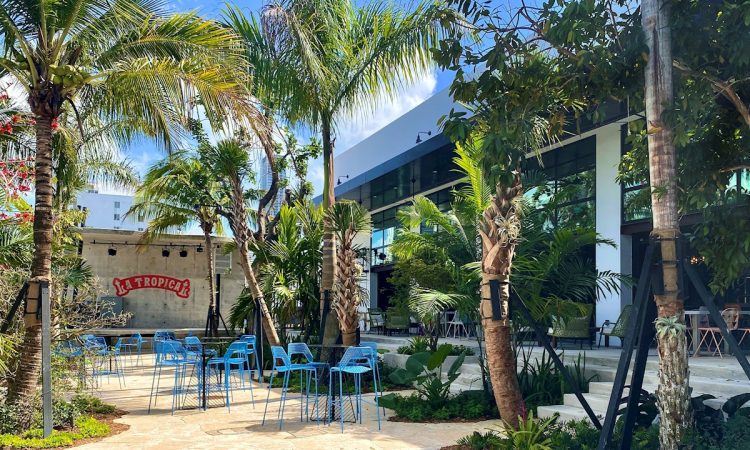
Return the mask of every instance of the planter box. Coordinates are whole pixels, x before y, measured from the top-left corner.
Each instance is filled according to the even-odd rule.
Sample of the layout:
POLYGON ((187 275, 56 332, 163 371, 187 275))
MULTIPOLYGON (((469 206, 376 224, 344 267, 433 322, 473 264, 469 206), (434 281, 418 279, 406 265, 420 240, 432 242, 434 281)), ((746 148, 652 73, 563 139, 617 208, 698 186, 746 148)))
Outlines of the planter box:
MULTIPOLYGON (((398 368, 405 368, 406 361, 411 355, 400 354, 392 352, 383 354, 383 360, 385 365, 398 368)), ((466 356, 464 360, 464 365, 471 364, 478 364, 480 359, 475 355, 473 356, 466 356)), ((447 370, 457 358, 457 356, 448 356, 443 366, 443 370, 447 370)))

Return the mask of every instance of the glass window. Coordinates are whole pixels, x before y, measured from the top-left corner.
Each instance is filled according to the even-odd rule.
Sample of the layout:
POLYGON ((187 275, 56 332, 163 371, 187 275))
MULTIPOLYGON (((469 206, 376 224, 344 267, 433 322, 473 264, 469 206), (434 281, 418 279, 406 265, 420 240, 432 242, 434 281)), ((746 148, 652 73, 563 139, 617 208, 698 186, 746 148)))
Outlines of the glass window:
POLYGON ((120 219, 120 214, 116 213, 114 215, 114 219, 115 221, 119 221, 120 219))

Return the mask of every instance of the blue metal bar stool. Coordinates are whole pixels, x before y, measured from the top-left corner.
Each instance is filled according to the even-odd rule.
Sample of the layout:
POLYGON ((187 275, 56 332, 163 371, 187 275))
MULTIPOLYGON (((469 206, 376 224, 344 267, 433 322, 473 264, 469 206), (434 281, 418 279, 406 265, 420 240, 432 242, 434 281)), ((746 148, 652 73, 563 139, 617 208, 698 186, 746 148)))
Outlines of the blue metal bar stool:
MULTIPOLYGON (((240 379, 240 388, 245 389, 245 378, 244 374, 245 370, 246 356, 247 346, 245 342, 240 341, 236 341, 231 343, 223 356, 209 359, 206 365, 207 375, 207 380, 209 379, 212 369, 218 378, 220 370, 224 370, 224 387, 226 398, 226 406, 230 411, 230 391, 232 391, 231 380, 231 374, 232 370, 237 371, 240 379)), ((249 383, 252 404, 254 405, 254 397, 252 385, 252 379, 249 383)))
MULTIPOLYGON (((361 341, 359 346, 370 348, 371 352, 369 360, 370 367, 372 367, 374 372, 374 390, 382 397, 383 393, 381 380, 380 375, 380 371, 378 361, 378 351, 377 343, 372 341, 361 341)), ((386 411, 383 407, 383 414, 386 418, 386 411)))
MULTIPOLYGON (((344 429, 343 398, 343 374, 345 373, 353 375, 355 391, 355 415, 359 418, 359 422, 362 423, 362 406, 361 375, 372 371, 374 379, 374 371, 370 363, 371 359, 371 348, 367 347, 348 347, 338 364, 330 369, 328 403, 329 411, 331 417, 333 384, 334 374, 338 374, 339 390, 339 407, 341 428, 342 434, 344 429)), ((375 401, 379 431, 381 429, 380 416, 380 409, 378 405, 378 392, 376 388, 375 393, 375 401)))
MULTIPOLYGON (((320 423, 318 391, 318 382, 317 369, 311 366, 304 364, 294 364, 285 350, 279 346, 272 346, 273 366, 268 386, 268 391, 262 423, 264 426, 274 377, 283 374, 283 381, 279 412, 278 413, 280 431, 283 426, 283 415, 288 389, 290 374, 298 370, 305 370, 311 372, 312 379, 315 383, 315 407, 318 424, 320 423)), ((300 393, 300 402, 302 402, 302 393, 300 393)), ((306 392, 309 392, 309 384, 306 392)), ((307 397, 309 402, 309 395, 307 397)))
POLYGON ((131 357, 135 352, 136 356, 135 366, 140 365, 142 349, 142 347, 144 340, 140 333, 134 333, 129 337, 124 340, 121 345, 121 352, 131 357))
POLYGON ((262 386, 262 380, 260 374, 261 373, 260 368, 259 354, 256 346, 257 344, 257 339, 255 335, 242 335, 239 340, 246 344, 246 362, 251 382, 253 372, 256 372, 257 378, 260 385, 262 386), (251 354, 255 362, 255 369, 251 369, 251 354))
POLYGON ((120 388, 124 387, 124 378, 119 358, 122 340, 118 339, 117 344, 111 349, 108 348, 105 337, 95 337, 88 335, 83 343, 86 352, 92 355, 92 376, 98 383, 105 375, 109 376, 114 375, 117 377, 120 388), (114 367, 111 366, 114 360, 114 367), (106 367, 108 362, 110 367, 106 367))
MULTIPOLYGON (((303 381, 306 387, 306 398, 305 414, 309 415, 309 390, 310 380, 313 371, 309 369, 314 369, 316 374, 318 370, 322 371, 329 368, 329 364, 326 362, 316 362, 307 344, 305 343, 288 343, 288 354, 292 362, 297 355, 302 361, 298 369, 300 373, 300 391, 303 391, 303 381), (303 372, 305 372, 306 377, 303 377, 303 372)), ((316 389, 316 403, 318 393, 316 389)), ((302 404, 300 412, 302 416, 302 404)))
POLYGON ((188 366, 194 366, 198 363, 197 359, 191 357, 179 341, 167 340, 154 340, 154 349, 157 355, 152 378, 152 383, 149 402, 148 413, 151 411, 152 399, 155 407, 158 394, 162 368, 174 368, 174 380, 172 390, 172 407, 171 412, 173 415, 177 405, 178 396, 184 391, 182 386, 185 377, 185 373, 188 366))

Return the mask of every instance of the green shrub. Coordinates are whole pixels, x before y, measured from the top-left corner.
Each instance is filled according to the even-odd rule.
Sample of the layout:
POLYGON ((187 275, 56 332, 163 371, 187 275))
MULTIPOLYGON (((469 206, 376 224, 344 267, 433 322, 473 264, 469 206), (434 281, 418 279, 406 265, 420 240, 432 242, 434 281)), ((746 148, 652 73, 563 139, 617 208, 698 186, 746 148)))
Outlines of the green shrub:
POLYGON ((72 398, 71 402, 80 412, 90 414, 111 414, 116 410, 115 406, 102 402, 99 398, 85 394, 78 394, 72 398))
POLYGON ((0 404, 0 434, 6 434, 13 433, 18 427, 17 425, 19 421, 20 417, 18 410, 14 407, 8 404, 2 403, 4 404, 0 404))
POLYGON ((495 418, 499 416, 493 400, 487 398, 484 391, 464 391, 445 400, 442 404, 434 406, 416 393, 406 396, 398 394, 388 394, 382 397, 380 404, 385 407, 393 410, 397 417, 413 422, 425 422, 435 420, 465 419, 472 420, 484 418, 495 418))
POLYGON ((111 430, 109 426, 99 421, 92 417, 79 417, 74 420, 76 431, 60 431, 54 430, 51 435, 46 438, 42 438, 42 430, 37 428, 21 435, 7 434, 0 434, 0 448, 24 448, 39 449, 60 447, 73 445, 76 440, 87 438, 103 437, 109 434, 111 430))
POLYGON ((482 433, 476 431, 471 434, 462 438, 457 441, 458 445, 469 447, 472 450, 483 450, 499 448, 501 444, 501 438, 495 431, 489 431, 482 433))
MULTIPOLYGON (((399 354, 412 355, 418 353, 430 351, 430 339, 426 336, 415 336, 410 338, 407 345, 398 347, 397 352, 399 354)), ((458 356, 462 354, 466 356, 475 356, 475 351, 471 348, 462 345, 453 345, 448 356, 458 356)))

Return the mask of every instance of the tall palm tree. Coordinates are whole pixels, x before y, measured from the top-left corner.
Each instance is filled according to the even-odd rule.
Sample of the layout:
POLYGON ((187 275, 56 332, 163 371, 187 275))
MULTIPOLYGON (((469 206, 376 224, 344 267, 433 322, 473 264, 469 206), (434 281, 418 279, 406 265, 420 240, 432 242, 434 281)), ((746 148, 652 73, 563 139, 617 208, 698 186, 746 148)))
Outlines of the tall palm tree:
POLYGON ((260 309, 263 329, 269 343, 273 346, 279 346, 280 342, 273 318, 270 313, 261 285, 254 269, 250 255, 250 246, 256 239, 255 234, 251 232, 248 226, 249 216, 247 202, 246 185, 252 180, 253 174, 250 158, 247 150, 239 140, 233 139, 228 139, 218 142, 215 146, 204 142, 199 148, 199 152, 209 166, 212 173, 218 180, 226 200, 222 203, 216 202, 217 212, 227 219, 240 255, 240 262, 250 294, 257 303, 260 309))
POLYGON ((338 243, 337 253, 338 269, 336 273, 335 294, 331 307, 335 311, 342 336, 342 344, 348 346, 356 345, 356 331, 359 323, 358 312, 358 307, 364 299, 363 290, 360 284, 363 268, 357 261, 357 247, 355 243, 358 233, 369 233, 372 224, 369 212, 357 202, 351 201, 343 201, 333 205, 327 212, 327 218, 336 236, 338 243))
MULTIPOLYGON (((259 20, 245 17, 236 9, 227 13, 227 21, 245 40, 250 48, 258 48, 249 55, 259 84, 267 86, 266 90, 277 92, 275 107, 292 123, 303 123, 320 132, 323 151, 324 178, 323 207, 327 211, 335 202, 333 160, 336 122, 344 118, 361 115, 384 97, 393 96, 400 86, 415 81, 431 67, 430 48, 437 45, 442 29, 441 24, 451 24, 451 14, 436 3, 420 3, 410 12, 390 3, 374 1, 360 7, 348 0, 283 0, 265 5, 259 20)), ((332 293, 336 276, 336 246, 333 225, 326 220, 323 250, 323 266, 321 290, 321 306, 327 292, 332 293)), ((327 326, 326 340, 331 340, 330 331, 336 328, 327 326)))
POLYGON ((654 295, 657 307, 657 336, 659 352, 659 383, 656 393, 661 417, 660 446, 665 449, 677 449, 691 422, 691 408, 688 378, 689 377, 686 333, 681 329, 669 330, 672 323, 684 329, 684 306, 679 289, 677 239, 680 234, 677 201, 677 164, 673 130, 662 116, 674 103, 672 76, 672 50, 669 2, 661 0, 644 0, 641 7, 642 15, 642 26, 649 54, 645 70, 645 102, 647 123, 650 183, 653 224, 652 235, 659 240, 662 262, 663 291, 654 295))
MULTIPOLYGON (((200 18, 193 13, 169 15, 166 2, 145 0, 88 0, 30 1, 0 0, 0 76, 8 76, 26 91, 29 107, 35 120, 35 150, 36 176, 34 237, 35 251, 31 269, 32 279, 50 280, 51 265, 53 210, 53 187, 52 136, 59 116, 65 110, 87 105, 96 106, 98 114, 105 119, 131 118, 139 131, 158 136, 164 144, 170 144, 177 137, 180 123, 199 99, 209 118, 218 125, 221 111, 234 104, 247 114, 252 112, 245 99, 244 61, 239 56, 241 47, 231 31, 200 18)), ((39 325, 32 325, 25 332, 21 358, 25 360, 8 392, 8 401, 26 414, 21 423, 24 428, 31 423, 31 400, 36 389, 41 363, 41 334, 39 325)))
POLYGON ((207 267, 209 335, 218 336, 219 319, 215 309, 215 280, 213 232, 222 233, 222 222, 213 204, 221 195, 219 184, 212 175, 211 169, 196 156, 184 151, 175 153, 155 164, 148 170, 140 186, 136 191, 134 203, 126 214, 149 218, 148 225, 140 240, 141 244, 148 244, 163 234, 196 222, 203 232, 207 267))

